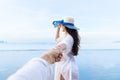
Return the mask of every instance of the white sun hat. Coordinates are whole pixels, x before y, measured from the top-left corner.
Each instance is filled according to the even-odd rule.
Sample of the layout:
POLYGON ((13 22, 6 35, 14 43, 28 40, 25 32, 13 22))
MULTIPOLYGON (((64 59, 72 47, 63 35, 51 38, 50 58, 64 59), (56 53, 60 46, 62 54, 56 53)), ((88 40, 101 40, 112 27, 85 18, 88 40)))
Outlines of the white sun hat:
POLYGON ((60 24, 61 24, 66 27, 72 29, 79 30, 79 28, 75 27, 74 22, 74 18, 70 17, 66 17, 61 20, 59 20, 53 21, 54 28, 55 27, 59 26, 57 25, 60 24))

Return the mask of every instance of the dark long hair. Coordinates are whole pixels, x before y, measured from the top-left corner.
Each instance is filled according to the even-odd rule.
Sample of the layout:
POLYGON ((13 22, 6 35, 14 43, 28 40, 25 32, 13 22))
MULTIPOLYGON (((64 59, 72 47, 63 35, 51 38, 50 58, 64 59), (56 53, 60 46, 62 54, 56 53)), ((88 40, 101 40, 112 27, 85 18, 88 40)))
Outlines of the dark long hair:
POLYGON ((80 45, 80 37, 77 30, 73 29, 72 29, 65 27, 66 31, 72 36, 74 41, 73 45, 72 50, 74 56, 78 55, 78 53, 80 45))

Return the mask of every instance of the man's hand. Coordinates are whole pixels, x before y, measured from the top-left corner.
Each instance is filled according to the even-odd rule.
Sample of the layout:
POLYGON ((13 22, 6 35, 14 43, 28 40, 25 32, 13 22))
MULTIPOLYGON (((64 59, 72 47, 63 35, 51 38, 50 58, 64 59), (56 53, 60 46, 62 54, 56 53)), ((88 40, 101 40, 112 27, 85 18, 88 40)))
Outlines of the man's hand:
POLYGON ((55 53, 59 51, 56 51, 58 50, 52 49, 47 52, 42 54, 41 57, 42 58, 48 62, 48 63, 52 64, 56 62, 59 62, 61 59, 63 55, 61 54, 63 53, 55 53))

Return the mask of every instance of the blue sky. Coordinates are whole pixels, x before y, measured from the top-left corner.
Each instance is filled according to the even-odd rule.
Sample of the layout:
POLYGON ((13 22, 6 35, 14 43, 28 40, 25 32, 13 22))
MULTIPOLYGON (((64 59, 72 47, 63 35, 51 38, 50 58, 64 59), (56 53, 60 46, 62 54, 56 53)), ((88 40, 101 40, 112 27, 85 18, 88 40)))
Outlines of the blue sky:
POLYGON ((0 40, 3 40, 11 42, 13 41, 21 42, 28 41, 32 42, 48 39, 52 40, 54 37, 55 29, 53 28, 52 21, 57 19, 61 19, 65 16, 71 16, 75 18, 75 25, 80 28, 80 32, 79 30, 83 42, 92 42, 96 41, 96 42, 100 41, 102 42, 120 41, 120 9, 119 11, 120 5, 119 6, 120 0, 0 0, 0 40))

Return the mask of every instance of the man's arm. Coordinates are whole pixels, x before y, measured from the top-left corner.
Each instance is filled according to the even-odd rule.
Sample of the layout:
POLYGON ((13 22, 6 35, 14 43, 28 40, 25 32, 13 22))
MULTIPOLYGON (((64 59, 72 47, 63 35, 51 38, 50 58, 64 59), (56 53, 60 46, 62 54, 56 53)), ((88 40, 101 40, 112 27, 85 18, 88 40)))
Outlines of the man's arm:
POLYGON ((50 77, 50 76, 52 73, 51 74, 50 64, 45 60, 41 58, 36 58, 31 60, 21 68, 15 73, 8 78, 7 80, 51 80, 50 77))

